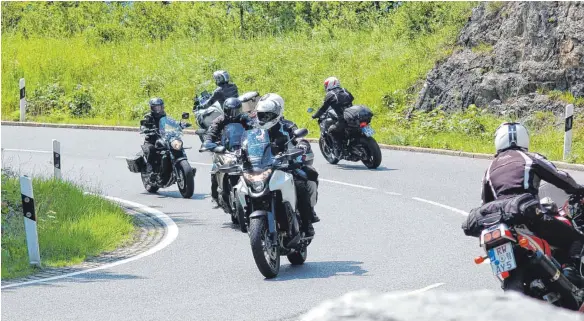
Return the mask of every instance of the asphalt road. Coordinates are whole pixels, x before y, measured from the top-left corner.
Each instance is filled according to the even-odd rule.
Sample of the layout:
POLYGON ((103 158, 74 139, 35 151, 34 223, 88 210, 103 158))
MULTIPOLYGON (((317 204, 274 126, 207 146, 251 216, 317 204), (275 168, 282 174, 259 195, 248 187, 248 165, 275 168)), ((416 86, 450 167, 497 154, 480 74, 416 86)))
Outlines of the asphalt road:
MULTIPOLYGON (((176 185, 153 194, 144 192, 139 176, 128 171, 124 157, 138 152, 142 139, 138 133, 128 132, 16 127, 2 126, 2 163, 24 174, 49 175, 52 171, 52 155, 43 151, 51 151, 51 138, 61 141, 63 175, 102 193, 154 207, 170 216, 179 227, 179 235, 172 244, 150 256, 108 269, 59 280, 2 290, 2 319, 9 320, 272 320, 292 318, 326 299, 335 298, 349 291, 364 289, 376 291, 414 290, 441 283, 440 290, 500 289, 488 265, 474 265, 473 258, 481 253, 477 240, 464 235, 460 227, 464 217, 457 209, 466 211, 480 203, 480 181, 490 161, 419 153, 384 151, 382 166, 376 171, 367 170, 361 163, 327 164, 315 144, 316 166, 322 179, 317 210, 322 222, 315 224, 316 236, 310 247, 307 262, 303 266, 291 267, 284 256, 279 276, 271 280, 264 279, 255 266, 249 244, 249 238, 231 225, 229 216, 211 207, 209 173, 210 154, 198 154, 199 140, 194 136, 185 136, 185 145, 195 147, 187 153, 197 169, 195 195, 187 200, 181 198, 176 185)), ((584 172, 570 172, 578 180, 584 183, 584 172)))

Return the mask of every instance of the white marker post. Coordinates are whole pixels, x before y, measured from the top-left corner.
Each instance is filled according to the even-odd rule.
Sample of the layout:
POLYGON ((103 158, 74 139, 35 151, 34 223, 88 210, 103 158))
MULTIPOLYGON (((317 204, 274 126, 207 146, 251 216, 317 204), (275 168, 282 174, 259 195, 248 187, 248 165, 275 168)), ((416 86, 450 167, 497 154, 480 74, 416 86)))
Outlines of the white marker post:
POLYGON ((23 209, 25 229, 26 239, 28 250, 30 264, 35 265, 40 267, 41 263, 40 258, 40 253, 38 239, 36 216, 34 201, 32 181, 28 176, 21 176, 20 179, 21 193, 23 209))
POLYGON ((55 179, 61 180, 62 179, 61 168, 61 157, 60 146, 60 142, 55 139, 52 140, 53 150, 53 157, 54 171, 54 175, 55 179))
POLYGON ((20 92, 20 122, 24 122, 25 121, 26 107, 27 104, 26 99, 25 80, 24 78, 21 78, 19 82, 20 92))
POLYGON ((574 105, 570 104, 566 106, 565 113, 565 130, 564 145, 563 160, 566 161, 569 157, 571 152, 572 140, 573 117, 573 113, 574 105))

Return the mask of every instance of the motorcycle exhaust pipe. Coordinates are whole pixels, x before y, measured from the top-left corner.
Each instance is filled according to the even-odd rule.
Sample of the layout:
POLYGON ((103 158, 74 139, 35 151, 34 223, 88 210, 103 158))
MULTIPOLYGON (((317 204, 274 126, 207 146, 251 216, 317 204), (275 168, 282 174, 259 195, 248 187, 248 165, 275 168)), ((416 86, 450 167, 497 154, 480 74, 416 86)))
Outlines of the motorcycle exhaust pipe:
POLYGON ((535 255, 533 259, 535 263, 539 264, 544 270, 552 276, 551 282, 556 282, 564 289, 571 293, 575 293, 579 290, 574 284, 570 282, 567 278, 548 257, 538 250, 534 252, 535 255))

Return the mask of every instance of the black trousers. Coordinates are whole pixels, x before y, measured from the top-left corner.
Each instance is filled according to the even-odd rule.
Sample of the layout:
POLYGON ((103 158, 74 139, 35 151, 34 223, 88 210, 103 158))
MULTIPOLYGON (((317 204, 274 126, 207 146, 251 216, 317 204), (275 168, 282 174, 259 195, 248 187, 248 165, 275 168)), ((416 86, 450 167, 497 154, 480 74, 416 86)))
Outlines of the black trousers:
POLYGON ((159 165, 159 161, 154 144, 151 143, 146 141, 145 143, 144 141, 144 146, 143 150, 145 153, 146 158, 148 163, 152 166, 154 171, 158 172, 160 167, 159 165))
POLYGON ((337 142, 341 142, 342 141, 344 137, 345 129, 347 125, 344 119, 338 119, 336 123, 332 124, 329 128, 329 132, 337 142))

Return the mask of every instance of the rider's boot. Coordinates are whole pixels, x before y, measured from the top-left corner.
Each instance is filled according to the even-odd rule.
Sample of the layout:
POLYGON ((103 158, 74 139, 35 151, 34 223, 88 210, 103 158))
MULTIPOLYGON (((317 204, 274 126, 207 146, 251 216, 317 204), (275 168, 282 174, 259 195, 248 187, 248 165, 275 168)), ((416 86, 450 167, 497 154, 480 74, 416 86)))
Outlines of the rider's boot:
POLYGON ((312 210, 312 223, 316 223, 320 221, 320 218, 319 218, 313 208, 312 210))
POLYGON ((315 231, 311 222, 309 222, 306 227, 305 230, 305 236, 307 237, 311 237, 315 235, 315 231))

